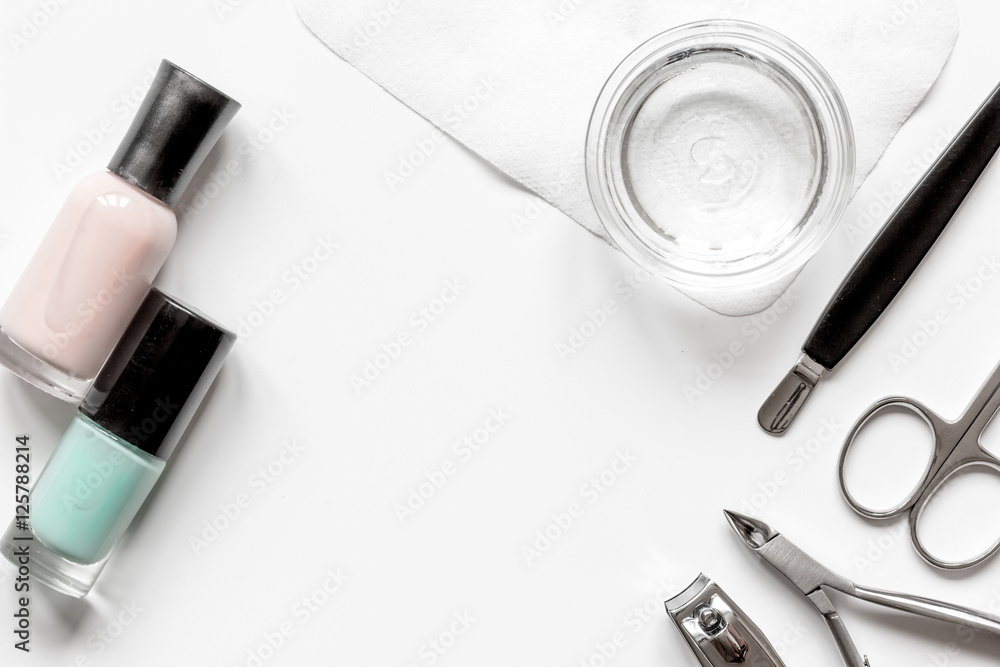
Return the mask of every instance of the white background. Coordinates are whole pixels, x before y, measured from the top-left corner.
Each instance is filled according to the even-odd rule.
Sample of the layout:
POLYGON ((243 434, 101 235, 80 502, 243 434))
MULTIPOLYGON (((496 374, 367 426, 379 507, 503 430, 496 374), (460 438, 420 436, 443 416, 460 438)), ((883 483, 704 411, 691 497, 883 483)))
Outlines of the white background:
MULTIPOLYGON (((107 163, 131 116, 119 110, 141 97, 144 74, 165 56, 234 96, 245 105, 185 198, 178 244, 157 284, 230 324, 259 323, 238 345, 183 445, 88 599, 77 601, 33 587, 31 655, 13 650, 13 634, 1 634, 4 665, 208 665, 695 665, 660 605, 703 571, 720 583, 780 648, 788 665, 834 666, 842 662, 820 618, 806 601, 736 540, 720 510, 749 508, 828 566, 860 583, 1000 611, 1000 561, 955 576, 923 565, 901 534, 902 520, 877 525, 858 518, 841 499, 834 477, 839 448, 848 427, 863 408, 886 393, 915 396, 947 417, 957 416, 1000 355, 1000 280, 988 281, 962 309, 949 294, 1000 251, 997 228, 1000 167, 991 167, 951 226, 883 318, 820 389, 784 439, 768 437, 756 426, 755 410, 792 363, 819 312, 855 258, 896 202, 892 187, 908 189, 943 135, 955 132, 997 82, 996 6, 983 0, 958 0, 963 24, 956 51, 936 84, 857 196, 839 229, 792 287, 792 308, 765 319, 720 317, 652 280, 628 298, 615 286, 634 271, 626 259, 447 139, 394 193, 383 177, 431 133, 431 126, 327 50, 303 25, 289 3, 245 0, 226 13, 210 2, 67 2, 17 49, 10 42, 45 2, 6 2, 1 15, 0 291, 6 294, 74 182, 107 163), (394 508, 449 460, 456 472, 404 523, 394 508), (556 348, 609 298, 616 310, 577 353, 562 359, 556 348), (413 342, 360 393, 350 381, 402 332, 413 342), (583 513, 530 564, 522 550, 575 502, 583 513), (468 461, 452 446, 483 424, 492 408, 510 417, 468 461), (911 359, 895 368, 889 359, 940 309, 948 319, 911 359), (462 293, 423 331, 410 318, 437 298, 450 280, 462 293), (309 263, 320 237, 338 243, 337 251, 298 286, 287 273, 309 263), (593 503, 587 485, 621 455, 636 459, 593 503), (102 141, 65 175, 55 167, 97 131, 102 141), (209 185, 211 173, 236 160, 241 172, 219 191, 209 185), (736 342, 744 351, 721 375, 710 365, 736 342), (702 371, 717 376, 701 396, 684 396, 702 371), (243 493, 250 501, 227 526, 222 512, 243 493), (335 594, 322 591, 329 571, 350 577, 335 594), (280 464, 282 450, 292 441, 302 451, 280 464), (836 436, 820 443, 823 423, 836 425, 836 436), (534 223, 518 229, 514 216, 528 213, 534 223), (877 213, 867 228, 858 223, 866 209, 877 213), (429 647, 434 638, 450 646, 442 655, 429 647), (301 598, 323 601, 305 615, 301 598), (281 472, 262 484, 258 468, 281 472), (213 520, 225 530, 203 533, 213 520)), ((952 626, 888 612, 838 596, 835 600, 860 648, 878 665, 990 665, 1000 640, 983 636, 970 642, 952 626)), ((5 373, 0 378, 0 440, 30 433, 37 475, 74 412, 5 373)), ((12 626, 14 576, 6 565, 0 572, 0 628, 12 626)), ((995 505, 966 509, 955 521, 973 531, 988 523, 995 505)), ((13 447, 0 454, 0 488, 13 489, 13 447)))

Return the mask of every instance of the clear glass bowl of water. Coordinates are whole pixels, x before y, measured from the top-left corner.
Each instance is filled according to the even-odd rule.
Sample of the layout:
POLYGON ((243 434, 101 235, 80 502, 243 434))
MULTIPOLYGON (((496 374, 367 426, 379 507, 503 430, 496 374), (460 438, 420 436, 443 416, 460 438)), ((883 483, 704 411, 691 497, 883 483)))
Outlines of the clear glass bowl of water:
POLYGON ((833 80, 807 52, 779 33, 755 24, 735 21, 708 21, 679 27, 647 41, 626 58, 608 80, 597 101, 588 132, 586 161, 589 192, 602 222, 617 246, 643 268, 712 307, 702 296, 737 294, 782 290, 833 231, 851 196, 855 164, 854 137, 847 108, 833 80))

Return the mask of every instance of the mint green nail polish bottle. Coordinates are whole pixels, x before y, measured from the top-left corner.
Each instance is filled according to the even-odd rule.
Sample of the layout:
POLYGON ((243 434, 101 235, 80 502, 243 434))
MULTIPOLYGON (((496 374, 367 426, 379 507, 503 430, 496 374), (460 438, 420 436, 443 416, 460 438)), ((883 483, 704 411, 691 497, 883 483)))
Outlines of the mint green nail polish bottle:
POLYGON ((110 553, 141 506, 165 467, 165 461, 136 447, 106 431, 85 416, 78 415, 70 425, 33 490, 30 523, 34 536, 63 558, 78 563, 88 564, 98 562, 110 553))
POLYGON ((30 518, 27 526, 15 520, 0 540, 0 551, 11 563, 28 554, 32 577, 66 594, 82 598, 90 590, 116 546, 158 480, 180 438, 236 340, 235 335, 156 289, 150 292, 95 381, 30 494, 30 518))

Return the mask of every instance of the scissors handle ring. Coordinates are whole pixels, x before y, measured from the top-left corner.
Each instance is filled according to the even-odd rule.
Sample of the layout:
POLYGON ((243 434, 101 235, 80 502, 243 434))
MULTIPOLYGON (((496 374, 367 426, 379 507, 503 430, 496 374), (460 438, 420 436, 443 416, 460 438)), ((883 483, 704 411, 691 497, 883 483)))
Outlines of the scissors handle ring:
POLYGON ((990 558, 1000 550, 1000 538, 979 555, 969 559, 954 561, 944 560, 935 556, 928 550, 920 539, 918 525, 923 512, 933 497, 935 492, 953 476, 963 470, 976 467, 988 467, 1000 473, 1000 465, 993 463, 986 459, 967 459, 958 463, 940 477, 933 488, 926 488, 922 485, 920 495, 913 507, 909 519, 909 525, 911 541, 919 556, 932 566, 947 570, 962 570, 979 564, 990 558))
POLYGON ((941 448, 940 435, 947 423, 935 413, 922 404, 909 398, 900 396, 890 396, 879 400, 873 404, 861 415, 848 434, 841 452, 838 467, 840 489, 848 505, 861 516, 872 519, 885 519, 899 516, 915 505, 925 489, 932 472, 931 467, 934 457, 930 459, 920 482, 907 497, 897 505, 887 510, 876 510, 865 506, 853 496, 848 487, 846 476, 846 462, 856 438, 870 420, 882 411, 892 408, 905 408, 921 417, 929 427, 934 437, 934 452, 938 452, 941 448))

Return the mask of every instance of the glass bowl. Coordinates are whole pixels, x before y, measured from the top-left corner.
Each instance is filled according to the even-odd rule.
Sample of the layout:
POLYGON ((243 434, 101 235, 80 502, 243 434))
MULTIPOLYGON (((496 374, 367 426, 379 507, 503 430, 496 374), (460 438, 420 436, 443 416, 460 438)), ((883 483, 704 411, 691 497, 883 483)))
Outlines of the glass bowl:
POLYGON ((847 108, 833 80, 806 51, 779 33, 752 23, 733 21, 706 21, 682 26, 658 35, 632 52, 609 77, 595 105, 587 136, 586 169, 590 195, 605 228, 618 247, 642 267, 685 292, 704 296, 764 292, 791 280, 828 237, 849 201, 854 177, 855 155, 853 132, 847 108))

